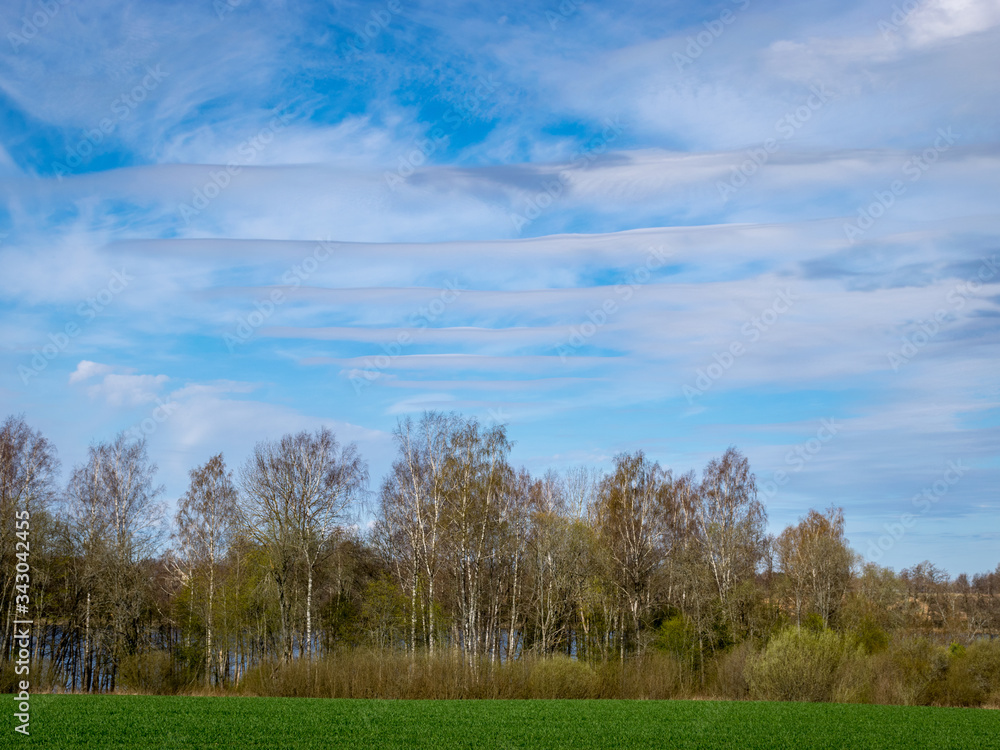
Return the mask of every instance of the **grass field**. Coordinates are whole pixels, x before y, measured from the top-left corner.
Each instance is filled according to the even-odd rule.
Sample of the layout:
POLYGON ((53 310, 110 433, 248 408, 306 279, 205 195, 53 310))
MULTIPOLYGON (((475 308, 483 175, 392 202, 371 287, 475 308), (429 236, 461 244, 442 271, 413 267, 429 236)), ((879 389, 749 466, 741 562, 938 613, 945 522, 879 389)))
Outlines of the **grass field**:
MULTIPOLYGON (((336 747, 401 748, 943 748, 1000 748, 1000 712, 991 710, 804 703, 580 700, 534 701, 407 701, 224 697, 70 696, 37 695, 31 698, 31 738, 15 734, 9 709, 0 747, 91 748, 324 748, 336 747)), ((13 696, 2 696, 8 706, 13 706, 13 696)))

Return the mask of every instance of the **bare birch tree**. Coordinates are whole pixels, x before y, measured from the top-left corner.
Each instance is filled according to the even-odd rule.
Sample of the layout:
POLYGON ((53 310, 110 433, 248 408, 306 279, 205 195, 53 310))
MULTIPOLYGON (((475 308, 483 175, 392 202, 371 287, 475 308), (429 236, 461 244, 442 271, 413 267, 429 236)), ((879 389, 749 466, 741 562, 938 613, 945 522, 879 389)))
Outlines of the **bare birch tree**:
POLYGON ((508 553, 506 533, 506 516, 512 509, 510 504, 515 474, 506 460, 511 447, 503 425, 483 429, 475 419, 468 419, 451 432, 448 461, 446 465, 448 542, 447 557, 454 586, 459 618, 459 638, 471 666, 480 654, 499 653, 500 610, 501 594, 496 580, 504 568, 504 556, 508 553))
POLYGON ((16 580, 17 519, 27 512, 31 528, 37 531, 42 525, 41 513, 46 511, 55 494, 55 477, 59 464, 54 447, 39 432, 31 430, 22 416, 10 416, 0 426, 0 612, 5 620, 2 644, 4 658, 13 652, 13 622, 15 618, 16 580))
POLYGON ((721 458, 711 460, 704 470, 694 520, 704 558, 711 572, 722 608, 731 625, 736 626, 736 615, 732 607, 734 590, 740 583, 753 580, 759 566, 767 552, 766 511, 757 497, 756 479, 750 469, 748 460, 734 447, 730 447, 721 458))
POLYGON ((292 655, 289 588, 296 561, 303 565, 306 577, 305 627, 305 651, 311 659, 313 649, 312 626, 312 603, 314 578, 318 563, 332 553, 336 544, 338 527, 348 521, 353 504, 363 490, 368 480, 367 466, 352 443, 341 447, 332 432, 324 427, 312 434, 305 432, 285 435, 279 442, 260 442, 243 468, 240 478, 244 493, 241 515, 245 530, 268 550, 272 574, 278 587, 284 656, 287 661, 292 655))
POLYGON ((227 470, 222 453, 214 456, 202 466, 190 471, 190 485, 186 494, 180 499, 176 516, 176 536, 181 552, 194 574, 190 583, 193 595, 197 577, 207 577, 204 604, 205 634, 205 683, 211 685, 214 665, 218 665, 213 653, 214 615, 216 580, 219 563, 226 557, 237 524, 238 498, 231 471, 227 470))
POLYGON ((384 538, 396 540, 396 549, 385 548, 394 566, 401 585, 408 590, 410 613, 410 648, 416 648, 418 619, 422 621, 429 653, 434 653, 436 636, 435 605, 436 588, 443 562, 441 550, 444 530, 445 490, 445 465, 449 455, 451 435, 458 425, 458 417, 429 412, 415 426, 410 418, 400 422, 394 434, 399 455, 382 487, 376 533, 384 538))
MULTIPOLYGON (((615 470, 601 482, 596 521, 613 565, 611 576, 623 598, 629 614, 632 646, 638 647, 642 620, 649 608, 651 597, 651 580, 663 557, 662 541, 668 517, 665 502, 669 487, 669 478, 656 463, 649 463, 642 451, 621 454, 615 458, 615 470)), ((623 654, 627 643, 623 637, 619 646, 623 654)))
POLYGON ((784 576, 785 585, 792 599, 797 625, 801 624, 802 616, 810 612, 818 614, 827 626, 847 594, 852 575, 853 555, 844 536, 845 524, 842 508, 830 508, 824 515, 812 509, 797 525, 788 527, 778 538, 775 545, 780 569, 784 576))
POLYGON ((163 505, 155 501, 164 489, 153 484, 157 466, 149 461, 145 439, 136 440, 121 431, 113 442, 90 446, 87 463, 75 467, 68 489, 69 507, 78 547, 84 560, 85 579, 87 587, 85 673, 93 676, 91 613, 95 598, 100 609, 98 616, 109 630, 102 634, 108 647, 105 676, 112 690, 123 657, 136 651, 140 638, 140 622, 146 583, 139 564, 156 553, 163 534, 163 505))

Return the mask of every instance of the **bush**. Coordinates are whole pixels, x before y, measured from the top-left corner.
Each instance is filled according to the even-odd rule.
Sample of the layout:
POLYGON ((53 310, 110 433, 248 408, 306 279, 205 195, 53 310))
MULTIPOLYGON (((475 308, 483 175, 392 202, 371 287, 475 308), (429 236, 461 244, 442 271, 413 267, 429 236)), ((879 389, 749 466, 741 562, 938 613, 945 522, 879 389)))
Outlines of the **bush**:
POLYGON ((635 658, 591 664, 561 654, 543 657, 526 655, 516 660, 500 663, 484 658, 472 665, 456 650, 440 650, 432 657, 426 653, 411 654, 388 650, 353 649, 326 656, 309 664, 303 660, 281 663, 260 664, 249 670, 237 689, 241 694, 276 697, 304 696, 340 698, 502 699, 555 698, 632 698, 665 699, 687 694, 692 674, 670 655, 654 651, 635 658))
POLYGON ((909 693, 899 670, 887 653, 864 655, 860 649, 855 651, 854 656, 846 659, 839 667, 833 698, 836 702, 894 705, 907 704, 909 693))
POLYGON ((816 634, 822 633, 827 628, 821 616, 817 613, 813 612, 808 614, 802 619, 801 628, 811 633, 816 634))
POLYGON ((564 655, 555 655, 537 660, 530 670, 527 683, 528 693, 525 697, 536 698, 592 698, 598 696, 598 677, 594 670, 587 664, 564 655))
POLYGON ((0 693, 17 693, 19 681, 24 677, 19 677, 16 673, 16 665, 14 661, 4 661, 0 663, 0 693))
POLYGON ((734 700, 740 700, 748 698, 750 694, 750 689, 747 677, 747 665, 749 660, 753 655, 752 642, 746 641, 737 646, 717 656, 713 661, 709 669, 710 676, 709 683, 711 694, 717 697, 734 700))
POLYGON ((931 686, 930 697, 932 702, 952 706, 983 706, 1000 694, 1000 643, 981 641, 968 646, 955 648, 956 644, 949 647, 949 658, 945 674, 931 686))
POLYGON ((889 653, 889 665, 897 672, 898 688, 898 702, 907 705, 926 705, 933 702, 935 684, 944 676, 947 668, 947 656, 943 649, 935 646, 923 638, 902 640, 892 644, 889 653))
POLYGON ((411 654, 389 650, 355 648, 326 656, 310 663, 303 659, 296 659, 288 663, 274 662, 261 663, 249 670, 239 685, 239 691, 244 694, 271 697, 388 698, 417 698, 510 697, 495 689, 497 680, 489 680, 488 664, 480 664, 478 676, 470 671, 461 656, 456 651, 440 651, 432 657, 425 653, 411 654))
POLYGON ((646 699, 670 699, 689 693, 693 680, 693 672, 680 662, 673 655, 653 650, 628 660, 623 664, 608 663, 604 675, 607 679, 601 696, 646 699), (613 674, 620 674, 620 678, 616 679, 613 674))
MULTIPOLYGON (((708 684, 702 685, 699 672, 658 648, 623 660, 588 662, 561 655, 541 657, 529 653, 513 661, 498 662, 484 656, 472 663, 456 649, 440 649, 433 654, 359 648, 332 653, 310 663, 300 658, 287 663, 262 663, 249 670, 234 691, 249 695, 348 698, 491 698, 606 698, 667 699, 701 694, 719 698, 876 703, 882 704, 984 706, 1000 707, 1000 642, 975 642, 961 650, 937 646, 925 639, 895 640, 888 650, 866 655, 855 633, 840 635, 828 629, 818 633, 791 628, 777 633, 760 653, 749 640, 715 656, 704 665, 708 684)), ((167 652, 156 651, 125 659, 120 666, 118 684, 121 691, 166 694, 182 691, 200 691, 201 681, 193 668, 172 667, 167 652)), ((11 684, 12 664, 0 676, 11 684)))
POLYGON ((746 675, 751 697, 760 699, 798 701, 829 701, 834 699, 841 672, 847 662, 861 658, 860 652, 842 637, 832 631, 813 632, 788 628, 770 641, 764 652, 747 660, 746 675))
POLYGON ((888 633, 871 617, 866 614, 849 633, 856 644, 867 654, 875 654, 882 653, 888 650, 890 642, 888 633))
POLYGON ((158 650, 140 654, 129 655, 123 658, 119 667, 117 681, 121 691, 151 694, 175 694, 183 687, 193 684, 197 678, 194 672, 175 665, 167 651, 158 650))

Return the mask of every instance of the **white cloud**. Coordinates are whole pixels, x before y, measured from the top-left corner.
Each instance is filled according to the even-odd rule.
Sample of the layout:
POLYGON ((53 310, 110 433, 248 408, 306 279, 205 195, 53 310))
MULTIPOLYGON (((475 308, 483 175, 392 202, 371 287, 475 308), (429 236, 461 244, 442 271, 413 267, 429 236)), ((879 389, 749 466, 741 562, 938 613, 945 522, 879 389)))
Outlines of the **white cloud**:
POLYGON ((985 31, 1000 24, 1000 2, 996 0, 923 0, 905 20, 909 41, 917 47, 985 31))
POLYGON ((89 386, 87 393, 92 398, 103 397, 108 405, 115 406, 136 406, 156 402, 161 386, 170 379, 165 375, 134 375, 110 373, 104 376, 103 380, 100 384, 89 386))
POLYGON ((69 383, 72 385, 90 379, 90 378, 111 373, 116 369, 113 366, 85 360, 81 360, 78 364, 75 370, 69 377, 69 383))

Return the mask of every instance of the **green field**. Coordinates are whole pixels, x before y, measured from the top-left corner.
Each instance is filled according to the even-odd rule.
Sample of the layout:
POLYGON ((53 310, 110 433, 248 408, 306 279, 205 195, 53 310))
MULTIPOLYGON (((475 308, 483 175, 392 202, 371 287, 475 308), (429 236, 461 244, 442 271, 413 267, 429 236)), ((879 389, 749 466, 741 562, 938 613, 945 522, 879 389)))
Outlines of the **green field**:
MULTIPOLYGON (((923 708, 830 704, 697 701, 540 700, 536 701, 410 701, 253 698, 39 695, 31 698, 31 738, 14 733, 10 710, 0 747, 94 748, 304 748, 353 747, 378 748, 856 748, 1000 748, 1000 712, 980 709, 923 708)), ((12 707, 13 696, 2 697, 12 707)))

